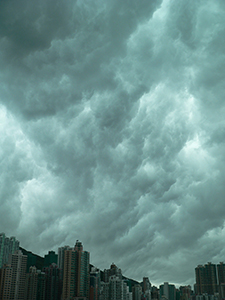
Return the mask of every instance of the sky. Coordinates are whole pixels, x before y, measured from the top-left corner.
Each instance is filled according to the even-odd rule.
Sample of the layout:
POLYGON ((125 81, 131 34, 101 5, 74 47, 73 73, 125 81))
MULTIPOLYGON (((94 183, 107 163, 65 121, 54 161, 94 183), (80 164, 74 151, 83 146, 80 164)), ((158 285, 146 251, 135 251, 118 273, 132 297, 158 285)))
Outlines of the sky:
POLYGON ((209 262, 218 263, 225 260, 225 103, 224 99, 225 47, 225 0, 94 0, 41 0, 37 1, 19 0, 0 0, 0 231, 9 236, 16 236, 22 247, 42 256, 65 245, 73 246, 78 238, 90 254, 92 264, 102 269, 108 268, 112 262, 122 269, 123 275, 139 281, 147 275, 152 284, 158 285, 166 281, 178 285, 195 284, 195 266, 209 262))

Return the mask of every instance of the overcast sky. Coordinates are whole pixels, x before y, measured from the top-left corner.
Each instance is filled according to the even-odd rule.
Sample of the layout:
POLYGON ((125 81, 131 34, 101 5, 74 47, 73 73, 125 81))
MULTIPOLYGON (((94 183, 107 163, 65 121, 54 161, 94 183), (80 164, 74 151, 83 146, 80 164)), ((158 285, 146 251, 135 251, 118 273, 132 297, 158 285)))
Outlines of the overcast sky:
POLYGON ((41 0, 37 1, 19 0, 0 0, 0 204, 0 231, 18 238, 22 247, 42 255, 63 245, 73 246, 77 238, 83 242, 85 250, 90 251, 92 264, 102 269, 109 267, 112 262, 122 269, 124 275, 137 280, 147 275, 153 284, 160 284, 166 281, 177 284, 191 284, 195 282, 194 268, 209 261, 216 263, 225 260, 225 85, 224 81, 225 65, 225 0, 201 0, 41 0))

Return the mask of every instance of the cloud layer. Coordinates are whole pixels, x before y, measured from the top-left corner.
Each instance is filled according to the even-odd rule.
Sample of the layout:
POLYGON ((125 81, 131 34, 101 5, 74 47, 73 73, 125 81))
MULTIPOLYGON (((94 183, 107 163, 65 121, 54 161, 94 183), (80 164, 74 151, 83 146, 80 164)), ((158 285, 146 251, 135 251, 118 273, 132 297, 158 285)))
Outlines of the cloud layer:
POLYGON ((22 246, 37 253, 43 254, 66 244, 73 245, 76 239, 81 239, 85 249, 91 252, 91 262, 102 269, 107 268, 113 260, 127 276, 138 280, 147 275, 152 283, 159 284, 165 281, 178 284, 194 284, 194 266, 211 261, 216 263, 223 261, 225 253, 224 203, 225 191, 224 177, 225 171, 224 157, 225 149, 224 59, 225 5, 223 1, 191 1, 179 0, 149 1, 145 0, 135 1, 80 1, 42 0, 35 3, 27 0, 11 1, 0 0, 0 100, 1 135, 0 168, 0 229, 8 235, 15 235, 20 241, 22 246))

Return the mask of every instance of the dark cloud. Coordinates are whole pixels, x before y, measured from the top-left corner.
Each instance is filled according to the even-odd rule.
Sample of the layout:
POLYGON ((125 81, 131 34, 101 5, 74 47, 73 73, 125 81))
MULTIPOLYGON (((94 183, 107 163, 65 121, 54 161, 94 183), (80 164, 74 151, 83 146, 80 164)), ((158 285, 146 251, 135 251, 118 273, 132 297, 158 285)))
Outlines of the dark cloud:
POLYGON ((153 283, 158 284, 168 281, 178 284, 194 284, 194 266, 209 261, 220 262, 224 255, 224 151, 224 89, 223 85, 224 69, 224 3, 220 1, 146 1, 76 1, 8 1, 0 0, 0 80, 1 153, 0 226, 8 235, 16 235, 24 248, 42 254, 65 244, 73 245, 76 239, 82 240, 86 249, 90 251, 92 264, 104 269, 113 261, 121 267, 126 276, 139 280, 147 275, 153 283))

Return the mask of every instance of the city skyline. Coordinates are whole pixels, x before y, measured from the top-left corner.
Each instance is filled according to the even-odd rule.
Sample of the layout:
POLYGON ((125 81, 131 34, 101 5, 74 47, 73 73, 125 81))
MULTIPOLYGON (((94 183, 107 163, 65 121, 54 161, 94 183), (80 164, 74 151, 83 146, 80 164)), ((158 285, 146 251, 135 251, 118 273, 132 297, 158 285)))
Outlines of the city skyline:
MULTIPOLYGON (((203 300, 205 295, 193 292, 190 286, 181 286, 177 288, 172 284, 165 282, 157 288, 151 284, 148 277, 143 277, 143 281, 140 283, 122 275, 122 270, 112 263, 109 268, 102 271, 97 268, 89 264, 90 253, 83 249, 83 244, 78 239, 73 247, 66 246, 58 248, 58 256, 54 251, 50 251, 42 258, 35 254, 23 248, 16 249, 16 245, 19 245, 19 241, 11 244, 7 242, 12 239, 7 237, 2 232, 0 243, 0 253, 9 254, 8 259, 4 255, 0 257, 2 266, 0 269, 0 295, 1 299, 24 300, 52 299, 63 300, 73 299, 92 300, 178 300, 182 299, 191 300, 203 300)), ((220 263, 218 275, 220 279, 218 284, 212 277, 212 283, 209 282, 210 278, 215 272, 210 275, 208 271, 210 267, 211 270, 216 267, 210 264, 209 268, 205 268, 206 272, 201 268, 203 272, 199 277, 196 271, 197 285, 197 290, 201 289, 207 292, 214 290, 214 294, 209 294, 211 300, 219 300, 224 298, 224 284, 225 264, 220 263)))
POLYGON ((166 281, 176 284, 194 284, 194 268, 199 264, 225 261, 225 153, 225 100, 225 71, 224 62, 225 2, 209 0, 192 1, 180 0, 94 0, 41 0, 37 1, 19 0, 0 0, 0 184, 0 230, 8 236, 16 236, 25 249, 41 255, 65 245, 73 245, 78 238, 91 253, 91 262, 102 270, 114 261, 122 270, 125 275, 139 281, 146 275, 155 285, 166 281))
MULTIPOLYGON (((110 264, 101 269, 96 265, 92 265, 90 258, 90 251, 83 251, 83 246, 82 242, 78 240, 73 245, 65 245, 54 251, 52 250, 48 250, 48 254, 44 253, 41 257, 38 253, 34 253, 18 245, 20 242, 13 236, 8 238, 4 233, 0 233, 0 266, 2 266, 9 261, 10 254, 21 249, 25 256, 28 252, 31 254, 39 257, 35 264, 33 259, 32 261, 36 267, 40 264, 40 257, 44 266, 50 266, 51 262, 55 264, 59 269, 63 270, 64 266, 65 252, 67 256, 67 264, 72 266, 66 271, 70 273, 74 266, 71 264, 73 260, 72 258, 73 254, 78 267, 76 276, 80 276, 80 270, 78 270, 82 264, 87 269, 87 264, 97 269, 105 272, 106 270, 104 281, 109 281, 109 276, 115 275, 122 279, 122 270, 119 268, 112 261, 111 268, 115 266, 115 271, 107 270, 110 264), (80 262, 84 259, 83 263, 80 262), (5 256, 7 252, 7 256, 5 256)), ((196 281, 187 285, 191 286, 192 290, 196 290, 197 294, 202 294, 206 293, 212 295, 219 292, 217 285, 224 285, 225 281, 225 263, 220 261, 215 263, 211 262, 200 263, 196 266, 194 271, 196 281)), ((143 274, 142 275, 142 280, 137 280, 130 275, 126 276, 123 272, 123 276, 139 283, 147 279, 146 287, 150 279, 143 274)), ((165 277, 162 281, 157 283, 150 281, 151 286, 159 287, 163 285, 162 282, 169 284, 165 277)), ((177 288, 185 285, 181 283, 169 282, 177 288)), ((28 267, 30 264, 33 266, 31 262, 28 259, 28 267)), ((223 293, 225 296, 225 290, 223 286, 223 293)))

